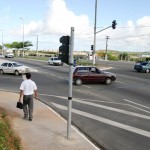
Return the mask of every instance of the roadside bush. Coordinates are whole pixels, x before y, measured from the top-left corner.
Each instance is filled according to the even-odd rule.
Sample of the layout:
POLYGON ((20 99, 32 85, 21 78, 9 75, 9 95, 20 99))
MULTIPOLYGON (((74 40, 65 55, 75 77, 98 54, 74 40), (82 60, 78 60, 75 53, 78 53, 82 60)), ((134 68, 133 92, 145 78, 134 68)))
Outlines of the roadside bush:
POLYGON ((0 150, 22 150, 20 138, 17 136, 15 134, 7 117, 7 115, 1 108, 0 115, 0 150))

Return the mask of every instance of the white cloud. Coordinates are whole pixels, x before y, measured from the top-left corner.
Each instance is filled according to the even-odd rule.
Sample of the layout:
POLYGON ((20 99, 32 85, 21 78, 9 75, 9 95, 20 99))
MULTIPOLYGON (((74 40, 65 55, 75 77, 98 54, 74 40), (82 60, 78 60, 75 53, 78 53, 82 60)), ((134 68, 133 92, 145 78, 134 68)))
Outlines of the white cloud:
POLYGON ((25 24, 24 29, 26 30, 24 30, 26 35, 32 35, 37 34, 37 30, 39 34, 40 31, 41 33, 42 25, 43 27, 43 22, 42 21, 34 22, 36 21, 32 21, 28 24, 25 24))
MULTIPOLYGON (((84 14, 78 15, 77 16, 74 12, 67 8, 67 6, 65 2, 65 0, 49 0, 49 6, 45 17, 38 21, 32 21, 27 24, 27 22, 24 27, 25 29, 25 36, 32 36, 35 34, 41 34, 39 38, 42 41, 38 43, 40 44, 44 43, 43 46, 45 46, 47 41, 47 49, 58 49, 59 45, 60 45, 59 40, 59 36, 70 34, 70 29, 71 27, 75 27, 75 50, 90 50, 90 45, 94 44, 93 43, 93 24, 91 27, 90 25, 88 16, 84 14), (52 39, 49 39, 46 35, 50 35, 52 39), (45 34, 46 38, 44 38, 43 34, 45 34), (50 42, 51 40, 52 46, 51 48, 50 42)), ((106 39, 105 41, 106 36, 110 36, 110 40, 108 42, 108 49, 124 50, 131 51, 142 50, 146 51, 150 51, 150 46, 148 46, 150 36, 147 35, 150 34, 150 28, 148 27, 140 27, 143 26, 150 26, 150 16, 143 16, 145 17, 141 18, 135 22, 131 21, 133 20, 128 20, 125 28, 121 28, 118 24, 115 30, 111 29, 111 28, 102 32, 97 34, 97 38, 96 47, 98 49, 105 49, 106 39), (146 35, 144 36, 139 36, 141 35, 146 35)), ((19 30, 17 29, 12 32, 12 33, 16 35, 16 33, 22 35, 22 27, 21 25, 19 30)))
POLYGON ((89 20, 87 15, 82 15, 78 16, 73 12, 70 10, 68 10, 66 4, 64 0, 50 0, 50 10, 48 12, 47 16, 45 20, 44 32, 48 33, 61 34, 70 34, 70 29, 71 27, 75 27, 76 34, 77 33, 79 33, 79 31, 83 30, 83 29, 91 27, 89 25, 89 20))
POLYGON ((150 26, 150 16, 144 16, 144 17, 138 20, 137 23, 138 26, 150 26))

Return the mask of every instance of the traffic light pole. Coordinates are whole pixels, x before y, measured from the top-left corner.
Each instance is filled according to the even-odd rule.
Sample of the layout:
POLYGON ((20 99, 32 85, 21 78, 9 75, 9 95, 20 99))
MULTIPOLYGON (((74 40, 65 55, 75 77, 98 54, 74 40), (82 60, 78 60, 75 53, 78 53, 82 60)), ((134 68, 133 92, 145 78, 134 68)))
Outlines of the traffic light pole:
POLYGON ((74 27, 71 27, 71 35, 70 40, 69 55, 69 89, 68 104, 68 115, 67 130, 67 139, 70 139, 71 121, 72 107, 72 92, 73 76, 73 58, 74 42, 74 27))
POLYGON ((101 30, 96 32, 97 33, 101 32, 107 29, 112 27, 113 26, 109 26, 101 30))

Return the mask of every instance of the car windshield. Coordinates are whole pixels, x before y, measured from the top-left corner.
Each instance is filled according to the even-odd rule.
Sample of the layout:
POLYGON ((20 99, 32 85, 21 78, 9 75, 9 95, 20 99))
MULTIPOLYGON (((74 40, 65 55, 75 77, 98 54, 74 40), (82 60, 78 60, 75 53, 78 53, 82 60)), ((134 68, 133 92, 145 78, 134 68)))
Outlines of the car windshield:
POLYGON ((61 60, 58 58, 54 58, 54 60, 61 60))
POLYGON ((145 66, 149 63, 146 62, 142 62, 141 65, 145 66))
POLYGON ((14 67, 18 67, 23 65, 16 63, 12 63, 14 67))

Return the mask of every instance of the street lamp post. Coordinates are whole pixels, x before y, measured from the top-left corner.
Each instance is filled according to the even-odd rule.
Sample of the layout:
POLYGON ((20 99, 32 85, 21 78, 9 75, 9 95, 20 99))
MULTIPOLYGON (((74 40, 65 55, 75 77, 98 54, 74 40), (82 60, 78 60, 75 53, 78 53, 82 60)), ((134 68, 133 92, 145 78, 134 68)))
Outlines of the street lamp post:
POLYGON ((2 33, 2 39, 1 37, 2 41, 1 43, 2 45, 2 56, 3 54, 3 30, 0 30, 2 33))
POLYGON ((38 35, 36 35, 37 37, 36 50, 36 55, 38 58, 38 35))
POLYGON ((22 53, 23 55, 24 49, 24 18, 19 18, 22 19, 23 23, 23 44, 22 53))

